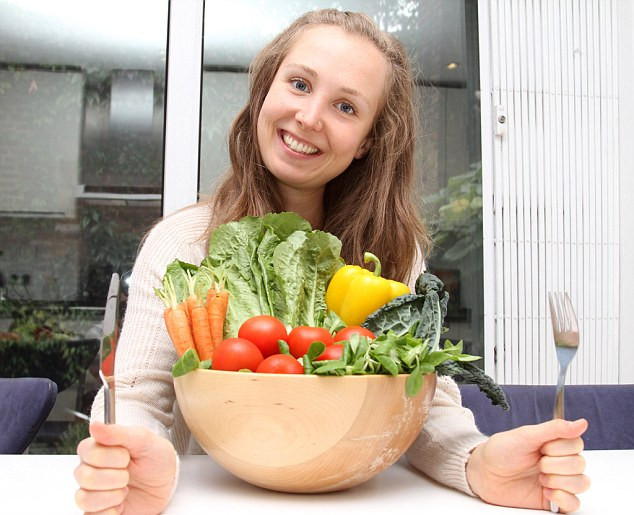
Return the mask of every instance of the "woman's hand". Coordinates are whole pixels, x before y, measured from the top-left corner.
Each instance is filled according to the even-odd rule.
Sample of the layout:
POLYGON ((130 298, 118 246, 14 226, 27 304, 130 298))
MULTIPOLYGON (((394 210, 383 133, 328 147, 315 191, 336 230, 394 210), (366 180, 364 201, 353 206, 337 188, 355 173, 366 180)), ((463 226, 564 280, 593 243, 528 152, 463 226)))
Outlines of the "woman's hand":
POLYGON ((562 514, 578 510, 580 503, 576 495, 585 491, 590 487, 590 479, 583 474, 586 460, 579 453, 584 449, 581 436, 587 427, 587 420, 580 419, 573 422, 557 419, 540 424, 524 426, 508 431, 495 434, 473 451, 467 465, 467 477, 473 491, 486 502, 498 505, 549 510, 550 500, 558 505, 562 514))
POLYGON ((142 427, 133 426, 107 425, 100 423, 92 423, 90 427, 91 436, 78 444, 77 452, 80 458, 80 463, 75 470, 75 477, 80 487, 76 494, 76 504, 85 512, 97 514, 158 514, 163 510, 171 497, 176 479, 177 467, 177 456, 173 445, 167 440, 142 427))

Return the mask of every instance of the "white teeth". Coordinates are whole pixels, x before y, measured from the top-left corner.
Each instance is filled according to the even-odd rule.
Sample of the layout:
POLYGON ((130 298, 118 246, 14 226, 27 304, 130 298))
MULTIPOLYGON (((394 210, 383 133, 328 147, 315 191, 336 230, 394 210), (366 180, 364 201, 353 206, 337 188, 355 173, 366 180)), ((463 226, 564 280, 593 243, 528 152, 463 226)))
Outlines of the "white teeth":
POLYGON ((287 133, 283 133, 283 138, 284 142, 293 150, 297 152, 310 155, 318 152, 319 150, 317 148, 298 142, 287 133))

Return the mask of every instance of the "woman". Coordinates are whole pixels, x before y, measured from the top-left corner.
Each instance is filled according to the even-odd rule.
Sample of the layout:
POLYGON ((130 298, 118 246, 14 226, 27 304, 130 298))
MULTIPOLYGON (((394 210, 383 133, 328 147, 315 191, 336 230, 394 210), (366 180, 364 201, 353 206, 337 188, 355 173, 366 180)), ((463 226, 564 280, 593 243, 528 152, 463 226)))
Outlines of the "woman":
MULTIPOLYGON (((158 513, 167 505, 176 485, 179 453, 202 452, 192 439, 175 404, 170 368, 176 357, 162 322, 162 304, 153 293, 159 287, 166 265, 176 257, 196 264, 206 255, 210 228, 245 216, 285 210, 298 212, 314 226, 336 234, 343 242, 342 255, 348 263, 362 264, 361 254, 365 249, 380 254, 386 276, 411 282, 420 273, 422 260, 430 247, 428 235, 418 219, 412 196, 414 131, 411 70, 403 47, 361 14, 326 10, 305 14, 263 49, 252 64, 249 103, 237 117, 230 134, 231 169, 210 203, 197 204, 162 220, 147 236, 134 267, 131 290, 117 357, 117 425, 91 424, 91 436, 77 446, 81 462, 74 473, 80 486, 76 498, 78 506, 89 513, 158 513)), ((580 453, 586 421, 553 421, 535 426, 528 426, 487 438, 478 432, 471 413, 460 405, 459 390, 449 378, 439 378, 434 402, 423 431, 407 453, 413 465, 443 483, 495 504, 547 509, 551 499, 568 513, 579 506, 576 495, 589 487, 580 453)), ((98 395, 91 413, 96 421, 102 419, 102 395, 98 395)))

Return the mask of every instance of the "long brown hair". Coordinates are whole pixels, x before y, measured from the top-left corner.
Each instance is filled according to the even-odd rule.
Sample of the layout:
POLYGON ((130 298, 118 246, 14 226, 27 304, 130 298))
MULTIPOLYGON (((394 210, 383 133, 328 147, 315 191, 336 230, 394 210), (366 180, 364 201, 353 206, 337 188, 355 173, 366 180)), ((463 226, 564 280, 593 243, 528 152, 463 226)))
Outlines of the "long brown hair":
POLYGON ((427 256, 431 246, 429 234, 421 220, 414 198, 414 152, 416 120, 413 99, 414 83, 409 60, 402 44, 378 28, 366 14, 326 9, 305 13, 262 49, 254 59, 249 70, 249 100, 233 122, 229 135, 230 170, 226 174, 211 200, 214 226, 249 215, 257 216, 272 212, 284 211, 284 207, 273 177, 263 164, 256 136, 258 116, 267 93, 281 63, 298 37, 308 28, 317 25, 335 25, 347 32, 365 37, 375 44, 385 57, 391 68, 382 105, 371 133, 371 147, 363 158, 354 160, 347 169, 326 185, 324 196, 324 219, 322 229, 338 236, 342 242, 342 256, 348 264, 363 265, 363 251, 370 251, 381 258, 384 276, 402 281, 408 279, 416 262, 427 256))

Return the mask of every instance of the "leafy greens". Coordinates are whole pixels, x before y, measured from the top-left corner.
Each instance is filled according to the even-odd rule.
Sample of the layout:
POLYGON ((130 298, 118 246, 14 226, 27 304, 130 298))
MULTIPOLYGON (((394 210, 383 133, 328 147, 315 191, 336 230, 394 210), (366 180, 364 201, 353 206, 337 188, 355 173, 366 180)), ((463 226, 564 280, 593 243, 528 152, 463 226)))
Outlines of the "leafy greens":
MULTIPOLYGON (((448 295, 441 280, 432 274, 424 273, 418 277, 415 286, 415 293, 398 297, 370 315, 362 325, 376 334, 393 334, 397 337, 414 339, 426 352, 418 351, 419 361, 414 369, 409 371, 413 377, 412 381, 418 381, 417 376, 433 370, 440 375, 448 375, 452 377, 477 384, 480 390, 496 405, 500 404, 503 409, 508 410, 509 406, 502 390, 489 376, 471 362, 478 358, 462 353, 462 342, 454 345, 447 339, 441 352, 439 348, 440 337, 445 330, 443 326, 445 316, 447 312, 448 295)), ((409 343, 411 354, 417 346, 409 343)))
POLYGON ((340 256, 341 241, 332 234, 313 229, 307 221, 295 213, 285 212, 268 214, 261 217, 245 217, 237 221, 221 225, 212 232, 209 245, 209 255, 203 260, 202 265, 221 274, 225 288, 230 292, 230 300, 225 323, 225 336, 236 336, 241 323, 252 316, 266 314, 274 316, 290 327, 302 325, 323 326, 327 313, 325 293, 328 282, 343 262, 340 256))

